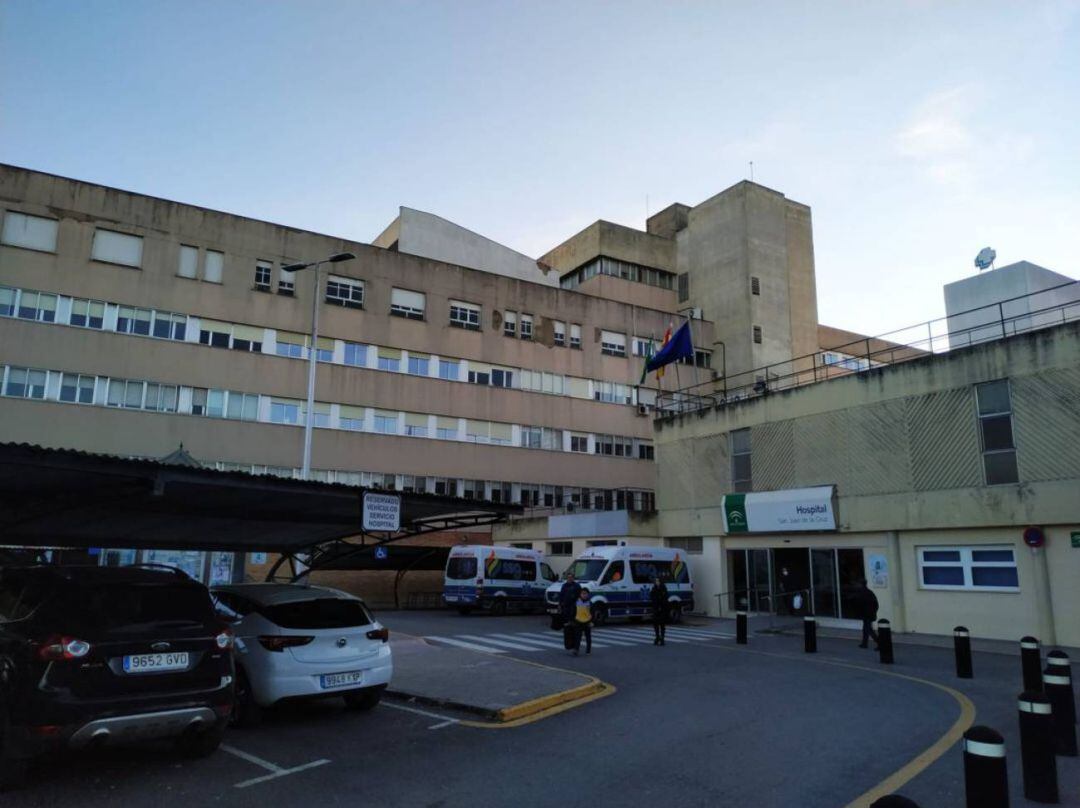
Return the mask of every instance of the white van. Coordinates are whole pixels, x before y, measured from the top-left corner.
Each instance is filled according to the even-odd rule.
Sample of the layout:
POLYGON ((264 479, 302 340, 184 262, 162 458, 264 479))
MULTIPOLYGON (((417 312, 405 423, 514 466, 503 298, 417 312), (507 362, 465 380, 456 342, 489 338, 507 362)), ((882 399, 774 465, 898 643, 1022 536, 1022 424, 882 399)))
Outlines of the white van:
POLYGON ((495 616, 505 614, 511 605, 525 611, 539 610, 543 608, 545 590, 557 577, 540 552, 516 548, 478 545, 463 545, 452 547, 445 570, 443 599, 448 606, 456 607, 460 613, 467 614, 474 609, 490 609, 495 616))
MULTIPOLYGON (((690 568, 683 550, 658 547, 602 546, 589 549, 575 560, 566 572, 573 572, 577 582, 589 590, 594 623, 600 625, 610 617, 646 617, 652 614, 650 595, 653 581, 658 576, 665 584, 669 593, 669 620, 678 623, 683 613, 694 609, 693 588, 690 568)), ((546 609, 549 614, 559 614, 559 597, 563 583, 559 581, 546 590, 546 609)))

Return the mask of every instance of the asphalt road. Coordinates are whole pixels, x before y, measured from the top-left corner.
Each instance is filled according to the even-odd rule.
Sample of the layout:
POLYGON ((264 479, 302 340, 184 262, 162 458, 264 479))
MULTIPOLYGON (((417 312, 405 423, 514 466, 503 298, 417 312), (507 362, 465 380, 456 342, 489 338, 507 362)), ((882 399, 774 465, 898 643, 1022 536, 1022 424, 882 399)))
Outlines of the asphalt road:
MULTIPOLYGON (((920 679, 959 687, 976 703, 976 723, 991 725, 1007 735, 1013 806, 1029 805, 1022 798, 1015 705, 1020 670, 1018 658, 989 654, 975 656, 976 679, 959 685, 953 676, 951 650, 897 646, 897 663, 884 675, 875 655, 847 641, 820 639, 818 655, 804 656, 800 637, 753 636, 747 648, 717 635, 657 647, 627 640, 595 648, 593 655, 574 658, 560 650, 508 639, 518 634, 542 638, 547 618, 471 616, 442 613, 382 613, 390 629, 426 637, 479 637, 478 644, 499 634, 502 652, 535 662, 591 673, 619 688, 616 694, 523 727, 482 730, 446 722, 456 716, 437 709, 414 712, 388 701, 369 714, 348 713, 335 701, 282 709, 257 730, 230 732, 224 750, 201 762, 180 761, 165 747, 113 750, 41 764, 27 789, 1 797, 4 808, 64 804, 125 806, 262 805, 439 806, 622 806, 626 804, 779 807, 845 806, 933 744, 955 721, 961 710, 952 696, 920 679)), ((956 746, 899 790, 925 808, 963 805, 961 754, 956 746)), ((1063 805, 1080 805, 1080 761, 1058 758, 1063 805)))

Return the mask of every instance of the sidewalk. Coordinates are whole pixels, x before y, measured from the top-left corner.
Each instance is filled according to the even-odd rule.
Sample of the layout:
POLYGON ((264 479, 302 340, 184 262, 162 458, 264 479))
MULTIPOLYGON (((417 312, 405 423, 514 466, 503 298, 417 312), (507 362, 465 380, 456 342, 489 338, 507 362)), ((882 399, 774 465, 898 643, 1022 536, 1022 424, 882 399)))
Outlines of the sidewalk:
POLYGON ((387 694, 429 705, 464 711, 500 723, 525 719, 558 707, 610 692, 611 687, 591 676, 512 658, 432 644, 419 637, 398 633, 391 638, 395 673, 387 694))

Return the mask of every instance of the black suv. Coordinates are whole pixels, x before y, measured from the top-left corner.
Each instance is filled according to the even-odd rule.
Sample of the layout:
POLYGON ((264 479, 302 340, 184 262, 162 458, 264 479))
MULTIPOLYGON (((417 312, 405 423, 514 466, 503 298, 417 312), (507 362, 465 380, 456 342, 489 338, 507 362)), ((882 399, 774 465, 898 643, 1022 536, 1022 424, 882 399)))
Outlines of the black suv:
POLYGON ((207 587, 169 566, 85 567, 43 565, 0 568, 0 788, 20 781, 29 758, 52 749, 173 737, 182 752, 194 756, 209 755, 220 745, 233 703, 232 635, 217 620, 207 587))

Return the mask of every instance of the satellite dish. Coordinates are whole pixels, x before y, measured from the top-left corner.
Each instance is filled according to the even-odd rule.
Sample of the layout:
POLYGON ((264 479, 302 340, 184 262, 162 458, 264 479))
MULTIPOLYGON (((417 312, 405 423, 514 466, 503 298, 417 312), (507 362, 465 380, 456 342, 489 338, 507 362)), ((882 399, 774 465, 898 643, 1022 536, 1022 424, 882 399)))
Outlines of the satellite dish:
POLYGON ((996 251, 989 247, 985 247, 979 252, 974 261, 975 265, 979 271, 992 267, 996 257, 996 251))

